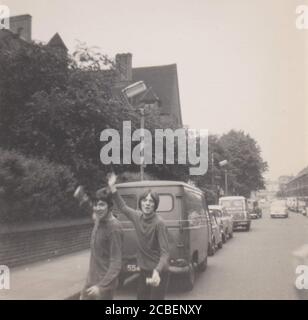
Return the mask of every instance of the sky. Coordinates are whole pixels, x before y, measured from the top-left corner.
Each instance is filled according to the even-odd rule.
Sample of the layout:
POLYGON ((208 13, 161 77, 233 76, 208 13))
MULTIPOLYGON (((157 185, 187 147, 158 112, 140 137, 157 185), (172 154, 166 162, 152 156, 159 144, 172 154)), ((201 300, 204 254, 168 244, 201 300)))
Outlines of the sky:
POLYGON ((208 129, 213 134, 223 134, 232 129, 243 130, 257 140, 262 152, 263 159, 268 162, 270 168, 265 178, 276 179, 281 175, 296 174, 308 164, 308 30, 297 30, 295 23, 297 17, 295 10, 298 5, 308 5, 308 0, 157 0, 153 1, 141 0, 89 0, 85 1, 61 0, 0 0, 0 4, 9 6, 11 15, 26 14, 32 15, 32 38, 46 42, 58 31, 71 53, 77 44, 76 40, 85 41, 87 45, 100 47, 101 51, 113 57, 117 53, 131 52, 133 56, 133 67, 171 64, 176 62, 178 73, 183 122, 191 128, 208 129))

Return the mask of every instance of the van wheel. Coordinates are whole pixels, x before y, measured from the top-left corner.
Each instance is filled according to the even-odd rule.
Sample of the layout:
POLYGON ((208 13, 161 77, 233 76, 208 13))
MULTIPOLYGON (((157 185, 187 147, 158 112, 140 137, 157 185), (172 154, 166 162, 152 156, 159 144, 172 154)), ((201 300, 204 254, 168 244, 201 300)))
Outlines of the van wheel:
POLYGON ((183 279, 183 283, 182 283, 184 292, 185 291, 191 291, 193 289, 195 282, 195 269, 193 265, 191 263, 189 266, 189 271, 185 274, 185 278, 183 279))
POLYGON ((119 283, 118 281, 118 286, 119 288, 123 288, 125 279, 126 278, 122 275, 120 275, 118 279, 119 283))
POLYGON ((222 241, 218 243, 218 247, 220 250, 223 246, 223 241, 222 241))
POLYGON ((229 234, 229 237, 230 239, 233 238, 233 232, 232 230, 229 234))
POLYGON ((216 248, 214 238, 210 244, 209 248, 208 249, 208 254, 209 256, 213 256, 215 254, 216 248))
POLYGON ((207 266, 207 257, 198 265, 198 269, 200 272, 204 272, 206 270, 207 266))

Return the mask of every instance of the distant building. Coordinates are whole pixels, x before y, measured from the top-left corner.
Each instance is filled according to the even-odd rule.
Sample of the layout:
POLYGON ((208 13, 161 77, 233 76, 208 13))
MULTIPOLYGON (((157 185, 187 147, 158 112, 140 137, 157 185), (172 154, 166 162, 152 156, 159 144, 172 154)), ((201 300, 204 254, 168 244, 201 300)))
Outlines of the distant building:
POLYGON ((260 190, 253 193, 252 198, 257 199, 261 199, 263 198, 269 200, 274 198, 279 190, 279 186, 278 181, 265 180, 265 189, 260 190))
POLYGON ((286 190, 287 196, 291 197, 295 196, 296 197, 308 197, 308 167, 306 167, 298 173, 295 177, 288 182, 286 186, 286 190))
POLYGON ((265 187, 268 192, 278 192, 279 190, 279 185, 278 181, 266 180, 265 183, 265 187))
POLYGON ((286 190, 288 182, 294 178, 295 177, 291 176, 283 175, 285 176, 281 176, 278 178, 279 190, 282 194, 283 196, 286 192, 286 190))
MULTIPOLYGON (((0 29, 0 47, 5 46, 11 48, 18 48, 23 45, 31 44, 32 40, 32 17, 28 14, 23 15, 13 16, 9 18, 10 24, 10 29, 0 29)), ((57 48, 65 53, 67 53, 68 50, 59 34, 57 32, 50 40, 46 45, 54 48, 57 48)))

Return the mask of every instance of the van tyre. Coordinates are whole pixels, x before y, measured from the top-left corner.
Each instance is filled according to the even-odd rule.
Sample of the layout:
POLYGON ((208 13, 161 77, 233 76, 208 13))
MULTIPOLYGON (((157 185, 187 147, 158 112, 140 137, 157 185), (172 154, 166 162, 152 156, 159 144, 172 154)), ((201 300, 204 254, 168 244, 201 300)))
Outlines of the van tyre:
POLYGON ((125 276, 121 274, 118 278, 118 286, 119 288, 123 288, 124 287, 125 277, 125 276))
POLYGON ((206 270, 207 266, 207 257, 198 265, 198 269, 200 272, 204 272, 206 270))
POLYGON ((233 231, 229 233, 229 239, 233 238, 233 231))
POLYGON ((195 278, 196 274, 195 272, 195 268, 191 263, 189 266, 189 270, 185 275, 182 285, 183 285, 183 290, 186 291, 191 291, 193 289, 195 282, 195 278))
POLYGON ((223 245, 223 241, 222 241, 218 243, 218 248, 221 249, 222 249, 223 245))

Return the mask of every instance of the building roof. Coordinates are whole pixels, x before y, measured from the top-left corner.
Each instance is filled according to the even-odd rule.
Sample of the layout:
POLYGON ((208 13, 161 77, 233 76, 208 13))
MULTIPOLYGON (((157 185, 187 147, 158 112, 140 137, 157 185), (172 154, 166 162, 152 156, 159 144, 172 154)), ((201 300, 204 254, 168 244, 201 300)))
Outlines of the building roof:
POLYGON ((151 87, 152 89, 158 96, 163 109, 168 113, 174 113, 174 111, 178 112, 181 124, 182 120, 180 104, 178 83, 177 68, 176 64, 167 65, 147 67, 133 68, 132 72, 133 82, 144 81, 146 85, 151 87))
POLYGON ((12 20, 19 20, 31 18, 33 17, 29 14, 21 14, 23 15, 10 16, 9 19, 12 20))
POLYGON ((167 115, 173 117, 179 127, 182 127, 182 118, 178 82, 177 67, 175 63, 170 65, 155 66, 132 68, 132 79, 129 81, 121 81, 116 83, 112 90, 114 96, 124 101, 121 93, 122 89, 135 82, 143 81, 149 90, 144 100, 156 101, 160 107, 160 115, 167 115))
POLYGON ((150 103, 160 102, 160 100, 156 93, 153 90, 151 86, 142 96, 140 99, 140 101, 142 101, 150 103))
POLYGON ((58 33, 56 33, 50 40, 47 45, 53 47, 57 47, 63 49, 65 49, 67 52, 68 50, 65 44, 64 43, 64 42, 58 33))
POLYGON ((300 171, 296 177, 298 177, 308 174, 308 166, 306 167, 302 170, 300 171))
POLYGON ((292 179, 287 183, 289 183, 299 178, 308 174, 308 166, 306 167, 302 170, 292 179))

